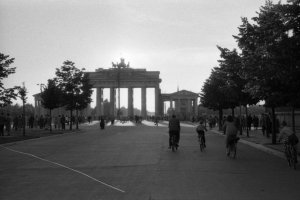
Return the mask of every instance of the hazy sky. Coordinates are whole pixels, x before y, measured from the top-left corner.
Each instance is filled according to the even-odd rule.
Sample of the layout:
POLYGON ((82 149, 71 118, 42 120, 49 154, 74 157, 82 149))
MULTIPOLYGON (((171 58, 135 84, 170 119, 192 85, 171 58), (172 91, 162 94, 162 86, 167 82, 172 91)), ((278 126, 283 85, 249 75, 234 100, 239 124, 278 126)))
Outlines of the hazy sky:
MULTIPOLYGON (((212 67, 217 66, 220 53, 216 45, 230 49, 238 47, 232 36, 237 34, 237 28, 241 23, 241 17, 254 17, 261 6, 266 2, 262 0, 123 0, 90 0, 86 1, 72 0, 0 0, 0 52, 15 58, 16 73, 3 81, 6 87, 21 85, 24 81, 28 91, 28 103, 33 103, 32 95, 39 92, 38 82, 46 84, 48 79, 55 77, 55 68, 60 68, 65 60, 72 60, 78 68, 85 67, 87 71, 93 71, 97 68, 111 68, 111 62, 119 62, 120 57, 124 57, 126 63, 130 62, 131 68, 145 68, 149 71, 159 71, 162 82, 160 86, 163 93, 177 92, 177 87, 199 93, 205 80, 209 77, 212 67)), ((148 109, 153 110, 149 101, 148 109)))

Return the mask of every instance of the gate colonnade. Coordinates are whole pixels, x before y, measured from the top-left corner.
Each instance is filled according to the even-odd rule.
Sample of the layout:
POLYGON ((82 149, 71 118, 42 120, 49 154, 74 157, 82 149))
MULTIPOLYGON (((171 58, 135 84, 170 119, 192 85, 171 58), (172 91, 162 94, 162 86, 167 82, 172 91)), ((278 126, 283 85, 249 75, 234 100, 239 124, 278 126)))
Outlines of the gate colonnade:
POLYGON ((159 77, 160 71, 146 71, 146 69, 134 69, 129 67, 129 62, 126 66, 124 59, 121 58, 121 62, 116 64, 112 63, 113 67, 108 69, 99 68, 94 72, 85 72, 89 75, 90 82, 96 90, 96 105, 97 115, 99 116, 103 115, 102 102, 103 104, 103 89, 108 88, 110 89, 110 116, 117 116, 116 109, 116 90, 119 88, 128 88, 128 117, 133 117, 134 113, 133 101, 134 103, 133 90, 135 88, 141 88, 141 114, 143 118, 147 118, 147 93, 147 88, 155 88, 155 115, 158 116, 162 114, 161 110, 161 91, 159 85, 161 81, 159 77))

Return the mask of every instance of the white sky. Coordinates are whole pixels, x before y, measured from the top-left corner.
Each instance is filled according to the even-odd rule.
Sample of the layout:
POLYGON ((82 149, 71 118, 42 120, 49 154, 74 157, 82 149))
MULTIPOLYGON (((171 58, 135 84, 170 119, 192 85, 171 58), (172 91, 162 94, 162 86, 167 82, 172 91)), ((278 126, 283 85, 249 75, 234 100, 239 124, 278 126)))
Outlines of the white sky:
MULTIPOLYGON (((149 71, 159 71, 162 82, 160 86, 163 93, 177 92, 177 87, 197 93, 201 91, 203 83, 209 76, 212 68, 218 65, 219 53, 216 45, 230 49, 238 47, 232 36, 237 34, 237 28, 241 23, 241 17, 254 17, 261 6, 266 2, 262 0, 123 0, 90 0, 86 1, 76 0, 0 0, 0 52, 15 59, 16 73, 4 80, 5 87, 20 85, 24 82, 29 92, 28 97, 28 102, 33 103, 32 95, 39 92, 38 82, 46 84, 48 79, 55 77, 55 68, 60 68, 65 60, 72 60, 78 68, 85 67, 87 71, 93 71, 97 68, 111 68, 111 62, 119 62, 121 57, 125 57, 125 63, 130 62, 131 68, 145 68, 149 71)), ((149 111, 154 111, 153 102, 147 102, 149 111)), ((121 101, 127 108, 127 96, 120 95, 126 100, 125 104, 121 101)), ((135 98, 135 102, 141 100, 135 98)))

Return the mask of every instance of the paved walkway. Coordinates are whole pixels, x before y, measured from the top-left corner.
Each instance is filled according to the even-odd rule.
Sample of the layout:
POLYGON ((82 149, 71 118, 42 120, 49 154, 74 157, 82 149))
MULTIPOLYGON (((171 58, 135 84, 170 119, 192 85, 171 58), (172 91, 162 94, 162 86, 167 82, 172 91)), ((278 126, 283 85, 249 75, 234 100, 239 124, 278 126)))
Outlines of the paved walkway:
MULTIPOLYGON (((247 144, 251 146, 280 157, 285 158, 284 153, 283 155, 284 149, 284 147, 282 143, 272 144, 272 138, 271 134, 269 138, 268 138, 261 133, 263 132, 259 129, 257 130, 253 130, 249 131, 249 137, 247 137, 247 134, 245 130, 242 135, 239 135, 240 139, 241 138, 240 142, 247 144)), ((224 134, 217 129, 218 128, 213 128, 212 131, 218 134, 222 135, 224 134)), ((298 158, 299 160, 300 153, 299 151, 298 152, 298 158)), ((297 134, 298 138, 300 135, 298 132, 297 134)), ((298 150, 299 150, 299 144, 298 145, 298 150)), ((277 137, 278 139, 278 134, 277 137)))
MULTIPOLYGON (((263 135, 260 129, 254 130, 249 131, 249 138, 244 130, 243 135, 238 135, 241 139, 240 142, 247 144, 253 147, 280 157, 284 158, 283 152, 284 148, 282 143, 278 144, 272 144, 272 137, 267 138, 267 137, 263 135)), ((58 135, 71 132, 78 131, 74 125, 72 131, 69 130, 69 126, 66 126, 66 130, 57 130, 53 129, 53 131, 46 130, 37 128, 35 129, 26 129, 26 135, 24 138, 22 130, 16 131, 12 130, 10 136, 5 135, 4 137, 0 137, 0 144, 8 143, 13 142, 30 139, 43 137, 46 136, 58 135)), ((80 124, 80 131, 83 131, 84 127, 96 125, 100 122, 94 121, 91 123, 80 124)), ((182 127, 190 127, 192 128, 197 126, 199 124, 188 122, 181 122, 182 127)), ((116 120, 115 126, 135 126, 135 124, 131 122, 125 123, 120 123, 116 120)), ((156 126, 153 122, 144 120, 142 125, 151 126, 156 126)), ((167 127, 168 121, 160 121, 158 126, 167 127)), ((219 131, 217 127, 210 130, 218 134, 223 135, 223 133, 219 131)), ((300 155, 300 144, 298 144, 298 158, 300 155)), ((297 135, 300 139, 300 133, 297 133, 297 135)), ((111 126, 110 122, 107 126, 111 126)))

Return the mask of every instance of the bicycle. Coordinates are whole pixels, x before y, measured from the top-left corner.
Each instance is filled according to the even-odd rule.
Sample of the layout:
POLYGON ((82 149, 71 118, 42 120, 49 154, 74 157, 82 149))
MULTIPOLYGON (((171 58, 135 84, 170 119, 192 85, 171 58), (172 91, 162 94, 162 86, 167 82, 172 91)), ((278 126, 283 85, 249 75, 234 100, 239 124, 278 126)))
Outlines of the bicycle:
POLYGON ((175 134, 172 134, 171 137, 171 148, 174 153, 176 149, 177 150, 178 149, 178 145, 176 141, 176 139, 177 139, 175 134))
POLYGON ((289 167, 293 167, 296 171, 296 167, 297 161, 296 163, 297 158, 295 157, 297 157, 297 153, 295 147, 293 145, 289 144, 285 144, 285 153, 289 166, 289 167))
POLYGON ((199 134, 198 137, 198 141, 200 146, 200 150, 201 152, 204 151, 205 147, 206 147, 204 141, 204 135, 203 134, 199 134))
POLYGON ((232 151, 233 155, 233 156, 231 157, 236 158, 237 150, 237 143, 239 139, 238 137, 234 139, 229 142, 227 149, 227 155, 229 158, 232 151))

